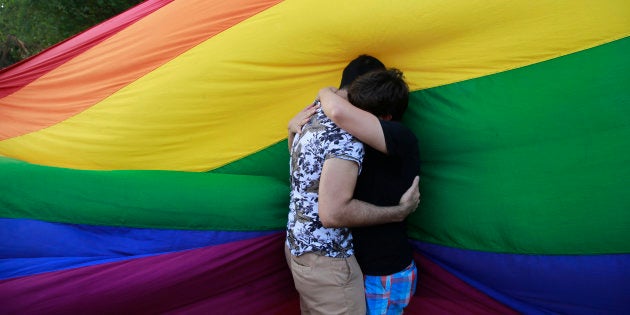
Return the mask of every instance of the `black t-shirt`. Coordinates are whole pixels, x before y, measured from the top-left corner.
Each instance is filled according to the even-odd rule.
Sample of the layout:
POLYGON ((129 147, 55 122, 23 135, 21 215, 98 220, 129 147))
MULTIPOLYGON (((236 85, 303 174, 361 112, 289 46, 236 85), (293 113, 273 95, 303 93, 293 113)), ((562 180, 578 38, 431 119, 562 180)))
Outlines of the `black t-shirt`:
MULTIPOLYGON (((380 206, 392 206, 398 204, 402 195, 412 183, 415 176, 419 174, 419 153, 417 140, 414 134, 401 123, 381 120, 381 125, 384 133, 388 154, 384 154, 370 147, 365 146, 366 151, 361 173, 358 178, 354 194, 354 198, 380 206)), ((398 272, 407 267, 413 259, 412 250, 408 242, 405 223, 401 222, 352 229, 356 257, 364 274, 369 275, 386 275, 398 272)))

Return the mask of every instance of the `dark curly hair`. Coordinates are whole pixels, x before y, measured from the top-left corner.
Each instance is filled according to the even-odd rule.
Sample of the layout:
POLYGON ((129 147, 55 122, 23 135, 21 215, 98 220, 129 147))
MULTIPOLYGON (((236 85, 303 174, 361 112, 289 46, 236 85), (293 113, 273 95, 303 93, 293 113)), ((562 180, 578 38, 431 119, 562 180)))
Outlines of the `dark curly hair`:
POLYGON ((370 72, 357 78, 350 86, 348 90, 348 99, 350 103, 379 117, 390 115, 393 121, 400 121, 408 105, 409 95, 409 89, 402 72, 394 67, 390 69, 370 72))

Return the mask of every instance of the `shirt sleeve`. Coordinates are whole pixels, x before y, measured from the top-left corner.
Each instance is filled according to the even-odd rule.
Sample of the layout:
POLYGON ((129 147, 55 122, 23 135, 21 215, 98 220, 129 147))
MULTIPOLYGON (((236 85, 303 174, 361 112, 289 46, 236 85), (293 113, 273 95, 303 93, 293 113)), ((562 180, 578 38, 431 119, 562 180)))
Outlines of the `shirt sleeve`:
POLYGON ((417 149, 418 141, 415 135, 405 126, 399 122, 380 120, 380 122, 383 132, 386 144, 388 155, 397 156, 403 156, 410 153, 417 154, 417 149), (414 151, 416 152, 409 152, 414 151))
POLYGON ((332 132, 328 140, 327 150, 325 158, 327 159, 332 158, 336 158, 353 161, 357 163, 359 167, 359 172, 360 172, 364 155, 364 149, 363 144, 350 134, 340 129, 336 129, 335 132, 332 132))

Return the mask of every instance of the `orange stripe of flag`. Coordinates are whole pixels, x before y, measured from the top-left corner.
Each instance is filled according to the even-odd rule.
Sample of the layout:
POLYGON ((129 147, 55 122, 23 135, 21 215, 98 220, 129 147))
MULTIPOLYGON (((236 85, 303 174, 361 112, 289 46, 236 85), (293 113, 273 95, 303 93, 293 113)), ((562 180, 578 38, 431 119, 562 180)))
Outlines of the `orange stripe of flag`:
POLYGON ((141 20, 63 65, 36 80, 19 91, 0 100, 0 126, 0 140, 15 137, 51 126, 75 115, 106 98, 117 91, 172 59, 202 42, 254 15, 280 2, 279 0, 252 0, 212 1, 197 0, 195 1, 175 1, 141 20))

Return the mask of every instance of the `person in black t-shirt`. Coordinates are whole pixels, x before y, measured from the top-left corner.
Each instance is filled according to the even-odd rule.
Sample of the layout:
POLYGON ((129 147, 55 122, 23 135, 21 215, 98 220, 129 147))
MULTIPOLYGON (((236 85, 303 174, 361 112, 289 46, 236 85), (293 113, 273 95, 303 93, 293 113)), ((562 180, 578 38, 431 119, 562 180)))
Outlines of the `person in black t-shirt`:
MULTIPOLYGON (((350 85, 346 96, 343 90, 328 87, 320 90, 319 97, 324 111, 336 124, 356 137, 367 145, 364 163, 355 188, 354 198, 380 206, 388 206, 398 204, 400 197, 419 174, 419 153, 417 140, 413 133, 400 122, 408 104, 408 88, 400 71, 396 69, 369 73, 358 78, 350 85)), ((367 308, 368 314, 393 314, 402 313, 415 291, 417 279, 417 270, 407 236, 404 222, 397 222, 365 227, 353 227, 354 247, 356 257, 365 276, 367 308)))

